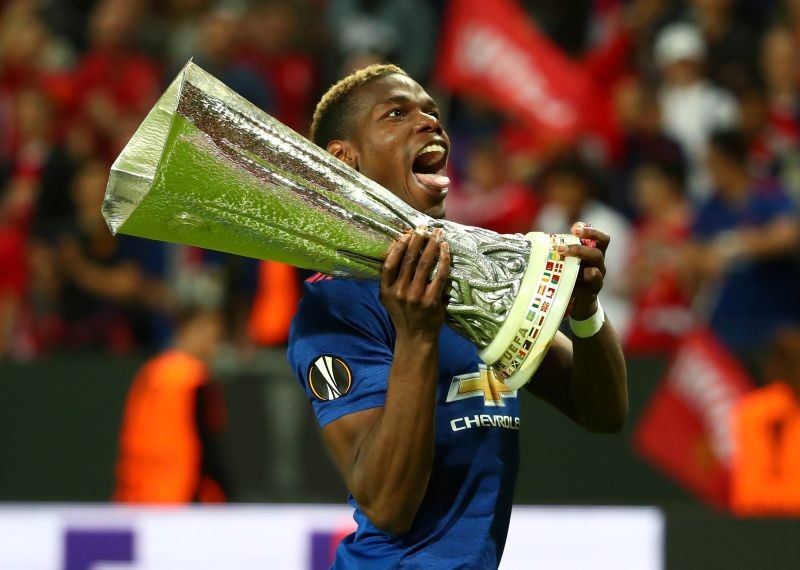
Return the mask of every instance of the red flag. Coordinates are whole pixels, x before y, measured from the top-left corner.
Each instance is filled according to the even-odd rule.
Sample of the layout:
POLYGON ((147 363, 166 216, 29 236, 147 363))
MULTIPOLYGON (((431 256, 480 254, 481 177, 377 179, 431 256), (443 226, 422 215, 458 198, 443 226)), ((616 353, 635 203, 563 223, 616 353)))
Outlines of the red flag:
POLYGON ((727 509, 729 502, 729 479, 734 440, 731 417, 733 407, 740 397, 752 389, 753 383, 741 366, 707 330, 698 330, 686 336, 679 347, 659 387, 642 416, 634 437, 634 445, 643 456, 702 499, 720 508, 727 509))
POLYGON ((446 15, 446 27, 442 39, 436 77, 443 86, 453 91, 473 94, 483 97, 500 108, 507 109, 547 135, 562 139, 568 139, 576 135, 582 125, 584 109, 590 92, 590 80, 584 71, 569 59, 549 40, 537 30, 526 13, 512 0, 451 0, 446 15))

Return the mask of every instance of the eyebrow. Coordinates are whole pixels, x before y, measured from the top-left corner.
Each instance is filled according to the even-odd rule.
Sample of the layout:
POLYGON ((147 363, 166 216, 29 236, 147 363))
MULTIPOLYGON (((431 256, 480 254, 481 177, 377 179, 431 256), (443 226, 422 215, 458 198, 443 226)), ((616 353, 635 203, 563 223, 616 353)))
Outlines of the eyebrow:
MULTIPOLYGON (((396 95, 387 98, 379 103, 379 105, 388 104, 403 104, 407 103, 412 102, 411 98, 405 95, 396 95)), ((438 109, 436 102, 429 96, 424 99, 423 107, 433 108, 438 109)))

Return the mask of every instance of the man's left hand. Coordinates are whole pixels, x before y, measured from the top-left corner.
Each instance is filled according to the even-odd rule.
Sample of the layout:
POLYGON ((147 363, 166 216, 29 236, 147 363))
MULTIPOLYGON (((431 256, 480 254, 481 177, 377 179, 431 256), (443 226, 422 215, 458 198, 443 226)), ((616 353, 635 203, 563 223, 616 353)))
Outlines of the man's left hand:
POLYGON ((605 253, 610 241, 610 236, 605 232, 587 225, 582 222, 576 222, 571 229, 571 233, 581 239, 581 244, 565 245, 558 246, 558 252, 581 260, 578 276, 573 294, 571 317, 576 320, 585 320, 592 316, 597 310, 597 296, 603 285, 603 281, 606 271, 604 260, 605 253))

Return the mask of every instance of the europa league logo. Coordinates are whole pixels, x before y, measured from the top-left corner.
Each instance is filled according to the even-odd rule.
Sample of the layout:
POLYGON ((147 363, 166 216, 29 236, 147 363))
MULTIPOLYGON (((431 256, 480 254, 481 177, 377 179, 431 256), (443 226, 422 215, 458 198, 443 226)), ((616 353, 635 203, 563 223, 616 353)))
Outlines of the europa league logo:
POLYGON ((558 243, 577 243, 575 236, 536 233, 508 235, 434 219, 415 210, 387 191, 263 112, 191 62, 186 65, 147 116, 112 167, 102 211, 111 231, 278 261, 339 276, 377 279, 383 259, 394 240, 407 230, 421 225, 445 230, 453 258, 447 312, 449 325, 473 342, 496 377, 515 389, 529 380, 549 346, 564 315, 577 275, 579 261, 556 253, 558 243))

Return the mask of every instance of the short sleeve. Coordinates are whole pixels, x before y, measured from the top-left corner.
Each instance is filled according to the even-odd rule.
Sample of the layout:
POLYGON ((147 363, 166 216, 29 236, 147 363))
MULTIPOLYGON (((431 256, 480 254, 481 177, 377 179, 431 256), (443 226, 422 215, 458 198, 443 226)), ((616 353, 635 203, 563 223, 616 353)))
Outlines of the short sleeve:
POLYGON ((289 341, 288 358, 296 377, 304 388, 321 427, 349 414, 384 405, 388 378, 393 356, 393 330, 388 316, 378 300, 376 283, 335 279, 306 284, 304 295, 292 324, 289 341))

